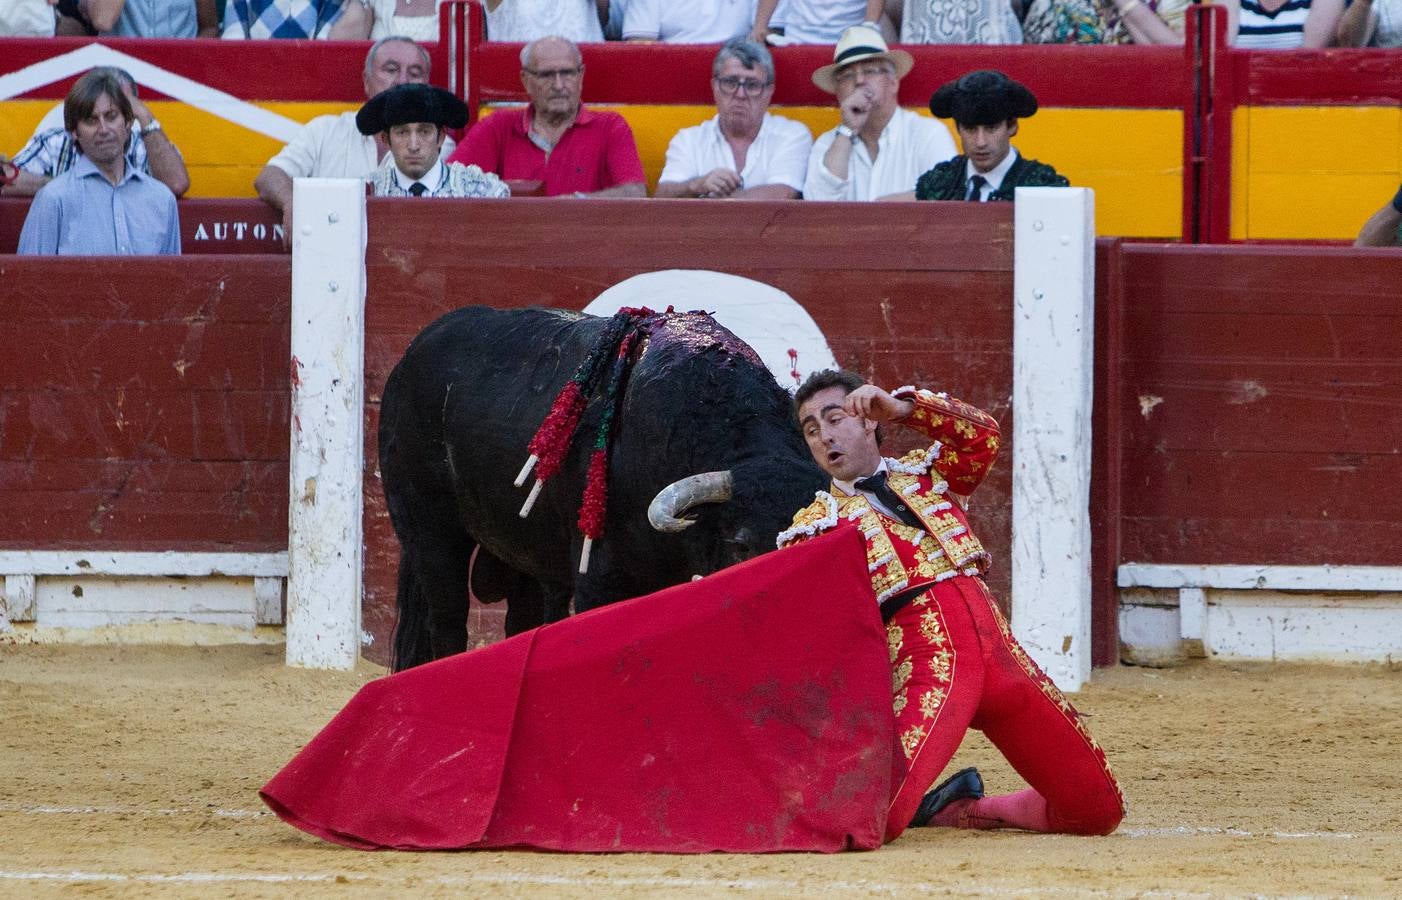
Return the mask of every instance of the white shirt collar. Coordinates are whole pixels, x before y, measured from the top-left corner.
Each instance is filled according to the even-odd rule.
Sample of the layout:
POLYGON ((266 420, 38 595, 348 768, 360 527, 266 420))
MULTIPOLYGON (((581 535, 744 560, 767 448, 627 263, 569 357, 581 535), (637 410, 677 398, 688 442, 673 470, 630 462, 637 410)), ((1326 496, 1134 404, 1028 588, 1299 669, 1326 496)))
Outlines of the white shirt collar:
POLYGON ((966 191, 971 178, 980 174, 987 182, 981 192, 980 200, 986 200, 990 194, 998 190, 1007 174, 1018 158, 1018 152, 1015 147, 1010 147, 1008 153, 1000 163, 987 173, 980 173, 974 167, 972 160, 966 160, 966 167, 964 183, 966 191))
POLYGON ((411 185, 417 182, 424 184, 429 195, 435 194, 442 179, 442 171, 443 167, 441 153, 439 158, 421 179, 411 179, 398 169, 397 164, 391 163, 396 182, 407 194, 411 185))
MULTIPOLYGON (((861 479, 854 479, 850 481, 839 480, 834 478, 832 483, 836 486, 839 487, 846 493, 850 495, 861 493, 870 498, 874 497, 871 493, 861 490, 855 486, 855 481, 861 479)), ((878 473, 887 472, 888 468, 884 456, 875 470, 867 476, 861 477, 868 477, 878 473)))

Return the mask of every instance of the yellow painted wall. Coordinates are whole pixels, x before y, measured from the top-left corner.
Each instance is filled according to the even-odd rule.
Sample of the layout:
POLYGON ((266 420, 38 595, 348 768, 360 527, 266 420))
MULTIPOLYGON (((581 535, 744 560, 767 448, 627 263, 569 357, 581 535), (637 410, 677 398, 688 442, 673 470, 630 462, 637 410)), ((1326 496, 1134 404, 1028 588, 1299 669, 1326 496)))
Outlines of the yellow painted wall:
POLYGON ((1352 239, 1370 216, 1392 198, 1402 177, 1402 109, 1395 107, 1256 107, 1236 109, 1233 122, 1232 198, 1231 236, 1235 239, 1352 239))
MULTIPOLYGON (((1025 155, 1051 163, 1076 185, 1095 189, 1098 234, 1175 238, 1181 234, 1182 114, 1172 110, 1107 110, 1051 108, 1024 122, 1015 143, 1025 155)), ((266 161, 280 149, 280 143, 194 107, 172 101, 156 101, 151 108, 184 155, 192 180, 189 197, 254 196, 252 182, 266 161)), ((713 114, 711 106, 614 106, 631 125, 650 184, 654 185, 663 165, 667 144, 678 129, 700 123, 713 114)), ((11 154, 22 146, 39 120, 53 105, 53 101, 11 101, 0 103, 0 149, 11 154)), ((258 105, 303 123, 318 115, 356 109, 358 104, 265 102, 258 105)), ((834 107, 786 107, 775 111, 803 122, 816 136, 838 123, 834 107)))
MULTIPOLYGON (((269 159, 281 149, 282 142, 242 127, 199 108, 175 101, 153 101, 149 106, 185 159, 191 180, 190 197, 253 197, 253 179, 269 159)), ((55 105, 54 101, 23 101, 0 102, 0 152, 12 155, 24 145, 43 116, 55 105)), ((263 102, 258 106, 303 123, 319 115, 358 109, 359 103, 325 103, 263 102)))

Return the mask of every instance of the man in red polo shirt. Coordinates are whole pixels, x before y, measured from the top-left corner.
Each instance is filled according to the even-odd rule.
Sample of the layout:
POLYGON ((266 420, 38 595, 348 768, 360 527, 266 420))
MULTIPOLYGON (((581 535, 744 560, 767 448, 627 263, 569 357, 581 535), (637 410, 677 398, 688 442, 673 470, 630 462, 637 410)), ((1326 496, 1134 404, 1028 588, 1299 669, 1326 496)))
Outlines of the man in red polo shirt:
POLYGON ((522 52, 522 83, 532 102, 523 111, 505 110, 485 118, 472 127, 449 161, 476 165, 507 180, 540 180, 546 196, 646 197, 645 174, 629 127, 617 112, 588 110, 581 105, 583 60, 575 43, 560 37, 545 37, 525 45, 522 52))

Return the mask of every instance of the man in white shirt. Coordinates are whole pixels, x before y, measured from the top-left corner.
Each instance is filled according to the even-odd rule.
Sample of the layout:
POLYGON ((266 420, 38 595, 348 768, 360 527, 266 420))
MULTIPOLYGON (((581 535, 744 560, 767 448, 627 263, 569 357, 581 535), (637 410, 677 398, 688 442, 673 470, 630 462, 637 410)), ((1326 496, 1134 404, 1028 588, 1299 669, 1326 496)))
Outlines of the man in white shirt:
POLYGON ((955 156, 954 142, 943 124, 899 107, 899 81, 913 68, 913 58, 903 50, 889 50, 879 30, 868 25, 848 27, 835 47, 834 62, 815 71, 811 79, 818 87, 836 95, 842 124, 818 138, 811 151, 803 194, 809 200, 874 200, 887 195, 911 191, 918 177, 937 163, 955 156))
MULTIPOLYGON (((298 177, 344 177, 368 179, 378 167, 388 149, 382 134, 373 136, 362 135, 356 124, 356 112, 315 117, 261 170, 254 183, 258 196, 283 214, 284 242, 289 246, 292 238, 292 202, 293 180, 298 177)), ((367 53, 363 82, 367 99, 395 85, 409 82, 426 83, 429 77, 430 59, 427 51, 410 39, 392 36, 378 40, 367 53)), ((450 144, 444 151, 450 153, 454 146, 450 144)))
POLYGON ((421 83, 405 83, 380 93, 367 102, 356 115, 357 126, 363 135, 382 135, 390 150, 388 157, 371 179, 374 195, 397 197, 510 197, 509 187, 494 174, 484 172, 477 166, 443 162, 441 156, 447 128, 463 128, 467 123, 468 107, 449 91, 421 83))
POLYGON ((660 41, 674 43, 717 43, 748 34, 753 20, 755 0, 691 0, 681 3, 670 0, 630 0, 623 22, 622 37, 630 41, 660 41))
POLYGON ((763 45, 743 36, 727 42, 714 58, 712 86, 718 115, 697 126, 683 129, 670 141, 655 197, 668 198, 796 199, 802 189, 813 138, 804 124, 767 113, 774 91, 774 68, 771 54, 763 45))

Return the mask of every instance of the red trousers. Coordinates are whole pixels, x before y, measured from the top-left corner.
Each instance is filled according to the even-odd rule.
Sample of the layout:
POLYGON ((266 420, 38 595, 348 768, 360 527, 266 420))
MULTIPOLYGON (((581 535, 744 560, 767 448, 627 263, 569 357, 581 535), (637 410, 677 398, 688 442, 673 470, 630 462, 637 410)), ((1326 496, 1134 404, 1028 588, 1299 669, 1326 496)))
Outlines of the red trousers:
POLYGON ((949 763, 969 726, 983 732, 1028 784, 1046 800, 1050 831, 1077 834, 1108 834, 1123 819, 1123 797, 1101 750, 1082 723, 1078 713, 1014 639, 1005 619, 980 577, 959 576, 937 584, 894 615, 887 629, 893 673, 893 701, 898 737, 908 765, 904 778, 895 785, 887 822, 887 842, 905 830, 922 797, 949 763))

